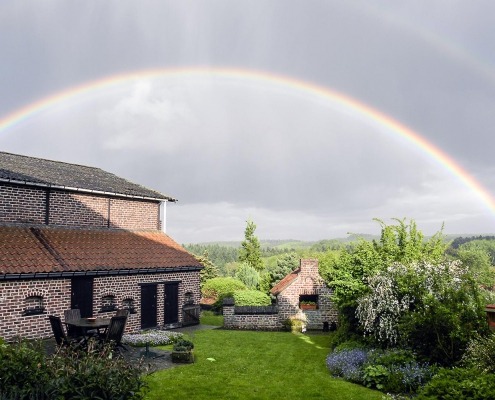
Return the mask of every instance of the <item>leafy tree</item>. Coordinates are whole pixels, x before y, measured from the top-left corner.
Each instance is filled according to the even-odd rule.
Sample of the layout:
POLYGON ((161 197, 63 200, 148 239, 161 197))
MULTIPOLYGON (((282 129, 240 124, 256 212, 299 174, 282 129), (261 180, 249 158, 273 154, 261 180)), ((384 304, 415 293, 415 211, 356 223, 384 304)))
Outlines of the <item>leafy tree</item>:
POLYGON ((427 262, 418 262, 407 265, 397 263, 369 278, 370 291, 359 299, 356 314, 365 332, 370 334, 380 344, 413 348, 418 354, 440 364, 449 365, 459 360, 469 341, 476 332, 482 332, 487 330, 484 313, 484 300, 481 290, 467 268, 459 260, 447 261, 434 265, 427 262))
POLYGON ((239 267, 236 272, 235 277, 245 284, 247 288, 252 289, 257 289, 260 280, 260 276, 257 270, 256 270, 251 266, 244 261, 239 267))
POLYGON ((214 278, 219 276, 219 271, 218 267, 214 265, 212 261, 209 258, 208 251, 204 250, 203 256, 195 256, 196 259, 202 264, 204 268, 200 271, 200 283, 202 287, 207 280, 214 278))
POLYGON ((444 255, 447 245, 443 239, 442 230, 428 240, 424 240, 424 236, 417 228, 416 223, 412 220, 408 223, 403 220, 396 219, 397 225, 387 225, 382 221, 375 219, 381 226, 380 240, 366 241, 362 239, 354 246, 341 251, 338 257, 328 262, 325 266, 323 275, 333 290, 333 300, 342 312, 346 307, 356 308, 357 300, 369 291, 367 279, 397 262, 407 265, 413 262, 423 261, 437 264, 444 260, 444 255))
POLYGON ((258 271, 262 271, 264 267, 263 265, 263 261, 261 257, 261 251, 260 244, 258 238, 254 234, 256 227, 253 221, 248 220, 247 225, 245 229, 245 240, 241 242, 241 247, 239 250, 239 258, 238 258, 240 262, 245 262, 256 270, 258 271))
POLYGON ((278 282, 291 272, 296 269, 299 265, 299 258, 296 253, 287 253, 276 259, 276 266, 272 268, 266 270, 263 274, 260 281, 260 290, 265 292, 269 292, 278 282))

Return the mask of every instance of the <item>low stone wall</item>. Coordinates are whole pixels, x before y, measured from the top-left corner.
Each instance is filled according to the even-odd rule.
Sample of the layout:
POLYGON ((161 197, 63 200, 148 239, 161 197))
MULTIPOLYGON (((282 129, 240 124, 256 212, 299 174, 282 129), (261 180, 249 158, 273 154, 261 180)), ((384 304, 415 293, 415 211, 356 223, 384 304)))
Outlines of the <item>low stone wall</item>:
MULTIPOLYGON (((282 324, 279 320, 279 316, 278 312, 274 313, 265 313, 255 314, 253 308, 256 308, 251 306, 251 312, 242 314, 242 310, 237 310, 240 313, 236 313, 236 309, 233 303, 227 302, 223 305, 224 327, 228 329, 255 330, 282 330, 282 324)), ((261 312, 267 307, 260 307, 261 312)))
POLYGON ((284 313, 279 312, 278 306, 262 306, 258 307, 254 306, 247 307, 235 306, 233 299, 229 298, 224 300, 223 309, 224 327, 228 329, 253 330, 280 330, 284 329, 284 321, 288 318, 302 320, 307 330, 321 330, 328 329, 329 326, 337 324, 337 311, 333 308, 326 310, 313 310, 307 311, 297 310, 289 317, 284 313))

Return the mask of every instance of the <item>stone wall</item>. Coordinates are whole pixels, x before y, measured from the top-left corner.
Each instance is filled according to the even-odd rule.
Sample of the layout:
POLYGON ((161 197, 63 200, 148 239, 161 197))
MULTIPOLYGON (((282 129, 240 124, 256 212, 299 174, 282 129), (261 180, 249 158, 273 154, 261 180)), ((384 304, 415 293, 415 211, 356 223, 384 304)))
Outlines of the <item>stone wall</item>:
POLYGON ((236 314, 234 305, 224 304, 223 309, 224 323, 224 327, 229 329, 262 330, 282 330, 282 325, 277 314, 236 314))
POLYGON ((226 328, 239 329, 282 329, 284 322, 288 319, 297 319, 303 321, 306 329, 313 330, 322 330, 325 322, 329 325, 338 321, 338 313, 336 308, 331 301, 331 296, 332 292, 320 276, 318 270, 318 263, 316 259, 302 259, 300 263, 300 268, 298 274, 277 296, 278 313, 274 315, 259 314, 241 315, 234 312, 234 306, 228 302, 224 306, 224 325, 226 328), (314 310, 302 310, 300 307, 300 296, 310 296, 316 300, 318 307, 314 310))

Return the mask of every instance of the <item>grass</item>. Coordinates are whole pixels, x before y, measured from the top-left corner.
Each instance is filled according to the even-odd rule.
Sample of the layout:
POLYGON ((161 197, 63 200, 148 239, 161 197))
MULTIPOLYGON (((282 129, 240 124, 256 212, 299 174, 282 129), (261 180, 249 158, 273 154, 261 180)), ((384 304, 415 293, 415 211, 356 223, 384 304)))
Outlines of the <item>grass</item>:
POLYGON ((215 329, 198 331, 189 337, 195 344, 196 363, 157 372, 147 377, 150 390, 145 399, 187 398, 192 399, 311 399, 382 399, 382 393, 330 377, 324 361, 329 351, 329 336, 325 334, 294 334, 287 332, 258 332, 215 329))
POLYGON ((212 311, 202 311, 201 313, 200 322, 202 325, 223 326, 223 315, 216 314, 212 311))

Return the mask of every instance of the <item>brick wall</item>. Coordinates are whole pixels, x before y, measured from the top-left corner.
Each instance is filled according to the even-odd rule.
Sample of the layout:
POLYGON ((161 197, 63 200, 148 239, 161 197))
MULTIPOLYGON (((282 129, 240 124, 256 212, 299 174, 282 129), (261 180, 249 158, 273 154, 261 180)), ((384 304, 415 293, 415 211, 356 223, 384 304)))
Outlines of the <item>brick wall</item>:
MULTIPOLYGON (((0 282, 0 337, 9 340, 19 335, 26 338, 44 338, 53 336, 47 315, 57 315, 63 319, 63 311, 70 308, 71 290, 71 279, 48 279, 5 281, 0 282), (23 316, 26 300, 29 296, 42 296, 45 309, 44 314, 23 316)), ((134 298, 136 314, 130 314, 126 328, 126 332, 135 332, 140 330, 140 283, 157 283, 158 289, 158 303, 157 308, 158 326, 163 326, 164 316, 163 298, 164 292, 164 283, 168 281, 180 281, 179 286, 179 322, 183 321, 181 309, 184 302, 184 294, 192 291, 195 304, 199 304, 200 295, 199 288, 200 277, 199 271, 153 274, 146 274, 108 277, 98 277, 94 278, 93 297, 94 316, 111 317, 115 312, 97 313, 101 306, 102 297, 108 295, 114 295, 118 308, 122 308, 123 299, 134 298)))
POLYGON ((146 200, 117 198, 64 191, 5 184, 0 184, 0 223, 17 223, 46 224, 58 226, 103 228, 105 227, 125 229, 147 229, 160 230, 159 211, 160 202, 146 200))
POLYGON ((280 293, 277 296, 278 314, 270 315, 263 314, 249 315, 243 315, 235 314, 233 305, 224 305, 223 309, 224 321, 224 327, 234 329, 263 329, 268 330, 281 329, 285 320, 289 318, 298 319, 304 322, 307 329, 322 330, 324 322, 332 323, 333 322, 337 323, 338 317, 337 310, 331 301, 331 291, 320 276, 318 270, 318 263, 316 259, 302 259, 300 265, 300 272, 294 281, 280 293), (318 309, 314 310, 300 310, 299 305, 300 295, 317 296, 318 309))
POLYGON ((41 224, 45 223, 46 201, 46 192, 42 190, 35 190, 23 187, 10 185, 6 185, 0 184, 0 222, 14 223, 18 222, 23 223, 41 224))

